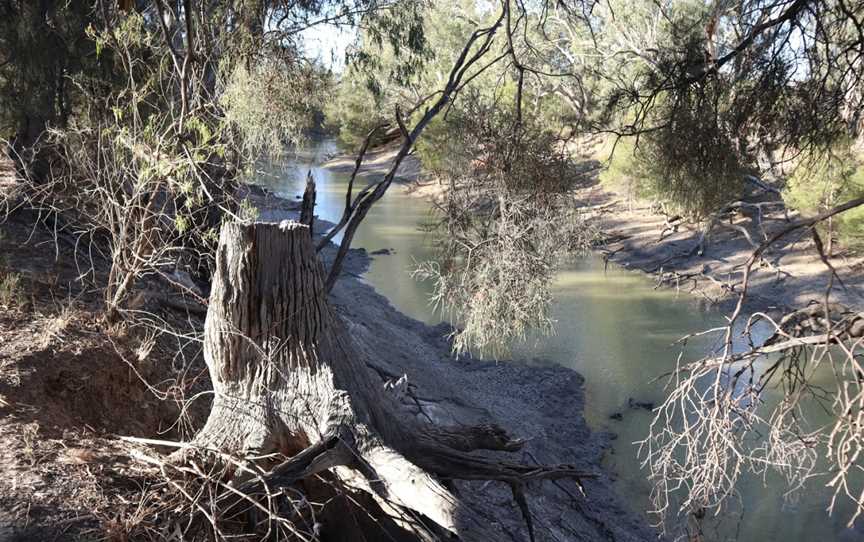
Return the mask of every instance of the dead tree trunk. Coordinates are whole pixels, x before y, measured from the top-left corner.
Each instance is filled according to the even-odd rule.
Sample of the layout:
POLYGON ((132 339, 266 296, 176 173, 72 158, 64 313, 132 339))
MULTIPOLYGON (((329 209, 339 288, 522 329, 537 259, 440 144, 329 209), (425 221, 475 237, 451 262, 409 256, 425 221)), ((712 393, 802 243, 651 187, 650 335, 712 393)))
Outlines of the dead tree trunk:
POLYGON ((307 174, 307 181, 303 196, 299 221, 302 224, 308 226, 310 235, 314 235, 314 214, 316 199, 316 188, 314 178, 311 173, 311 170, 307 174))
POLYGON ((285 485, 337 466, 347 467, 355 486, 365 489, 384 505, 420 513, 447 531, 459 535, 455 515, 457 500, 438 479, 500 480, 510 485, 530 527, 530 517, 521 487, 529 480, 591 477, 568 466, 538 467, 489 459, 469 454, 478 449, 514 451, 523 445, 496 426, 446 427, 424 424, 405 411, 354 351, 350 334, 327 302, 323 271, 306 226, 286 221, 280 224, 226 224, 222 228, 205 332, 205 357, 216 394, 209 420, 193 442, 194 447, 251 455, 279 452, 290 458, 269 471, 269 482, 285 485))

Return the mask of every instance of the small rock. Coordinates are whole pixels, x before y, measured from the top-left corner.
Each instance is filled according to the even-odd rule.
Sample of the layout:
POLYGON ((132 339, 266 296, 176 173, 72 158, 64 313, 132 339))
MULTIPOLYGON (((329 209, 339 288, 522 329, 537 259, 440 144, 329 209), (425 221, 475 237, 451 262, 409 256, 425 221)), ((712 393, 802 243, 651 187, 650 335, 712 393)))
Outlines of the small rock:
POLYGON ((623 414, 619 412, 616 412, 609 416, 610 419, 614 420, 619 421, 623 420, 623 414))
POLYGON ((383 248, 370 252, 371 255, 390 255, 395 252, 395 249, 385 248, 383 248))

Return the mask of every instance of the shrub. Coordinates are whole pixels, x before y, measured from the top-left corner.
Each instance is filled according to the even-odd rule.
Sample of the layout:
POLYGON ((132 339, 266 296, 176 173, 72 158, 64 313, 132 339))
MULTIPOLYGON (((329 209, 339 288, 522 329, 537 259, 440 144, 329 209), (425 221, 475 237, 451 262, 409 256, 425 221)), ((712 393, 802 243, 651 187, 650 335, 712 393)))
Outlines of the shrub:
POLYGON ((286 146, 298 142, 311 127, 315 112, 319 110, 322 99, 323 75, 313 67, 306 66, 287 58, 280 58, 275 55, 263 58, 253 66, 238 63, 226 79, 223 93, 219 102, 224 110, 225 121, 240 132, 241 140, 238 145, 250 156, 266 155, 278 157, 286 146))
POLYGON ((357 75, 352 72, 345 76, 336 86, 334 99, 327 101, 324 106, 324 110, 327 126, 332 130, 338 129, 338 139, 344 144, 350 147, 356 147, 360 145, 368 133, 377 125, 385 121, 380 103, 366 85, 359 80, 357 75))
POLYGON ((611 140, 604 145, 597 157, 606 161, 605 166, 599 176, 601 184, 623 193, 629 197, 644 199, 655 199, 659 196, 651 181, 647 176, 647 167, 644 163, 644 159, 637 149, 632 139, 623 138, 616 141, 611 140))
MULTIPOLYGON (((864 195, 864 165, 848 143, 843 142, 827 153, 807 156, 799 162, 788 182, 783 197, 787 204, 806 214, 813 214, 825 211, 845 201, 864 195)), ((830 239, 835 237, 847 246, 861 246, 864 241, 864 209, 858 207, 837 216, 823 226, 830 239)))
POLYGON ((686 87, 659 94, 653 109, 647 119, 643 119, 651 128, 636 139, 632 136, 618 140, 615 154, 603 178, 624 183, 632 195, 658 200, 693 219, 704 219, 730 202, 741 197, 744 186, 744 176, 753 160, 753 152, 736 133, 734 115, 728 110, 730 97, 721 82, 713 79, 697 87, 686 87))
POLYGON ((580 178, 557 135, 530 123, 518 125, 510 115, 498 113, 474 103, 465 114, 461 131, 451 132, 452 158, 465 168, 444 168, 438 173, 449 187, 439 208, 441 221, 437 260, 421 265, 415 276, 433 282, 433 302, 461 326, 454 334, 454 349, 457 353, 474 352, 496 356, 507 353, 512 343, 526 339, 531 329, 550 334, 553 329, 549 309, 552 299, 550 287, 559 260, 566 253, 584 248, 594 235, 574 204, 570 190, 580 178))

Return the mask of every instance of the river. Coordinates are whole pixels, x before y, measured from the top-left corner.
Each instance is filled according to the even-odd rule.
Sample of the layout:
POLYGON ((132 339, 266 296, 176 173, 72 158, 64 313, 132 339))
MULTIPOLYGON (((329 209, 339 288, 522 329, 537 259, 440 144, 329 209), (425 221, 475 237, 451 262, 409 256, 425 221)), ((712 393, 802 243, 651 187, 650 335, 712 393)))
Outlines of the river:
MULTIPOLYGON (((663 383, 655 379, 674 368, 680 348, 672 344, 685 335, 723 324, 723 315, 699 303, 695 298, 667 289, 655 289, 652 278, 611 265, 606 268, 600 258, 593 256, 572 262, 558 273, 554 286, 555 335, 535 338, 514 347, 514 358, 525 363, 556 363, 576 370, 585 377, 586 400, 585 417, 594 430, 615 432, 617 438, 607 456, 607 467, 617 475, 616 488, 633 509, 642 513, 649 507, 649 485, 637 458, 637 442, 645 437, 652 413, 628 407, 629 399, 658 404, 663 398, 663 383), (610 418, 620 412, 621 420, 610 418)), ((443 320, 428 303, 431 286, 409 276, 416 263, 430 258, 429 238, 421 226, 433 220, 429 204, 394 185, 372 209, 356 234, 353 245, 373 253, 370 269, 363 277, 402 312, 431 325, 443 320), (373 254, 387 248, 389 254, 373 254)), ((741 508, 717 521, 707 521, 704 529, 707 541, 738 540, 743 542, 863 540, 844 526, 852 507, 844 501, 832 517, 825 511, 831 492, 820 478, 794 497, 785 496, 786 486, 779 477, 746 476, 739 487, 741 508)), ((317 185, 316 215, 334 223, 343 211, 347 175, 322 168, 321 164, 340 150, 333 141, 324 141, 297 155, 294 160, 262 177, 258 181, 286 198, 294 198, 304 190, 306 171, 311 170, 317 185)), ((709 338, 691 342, 685 357, 697 356, 711 347, 709 338)), ((813 424, 828 421, 825 413, 813 411, 813 424)), ((768 396, 768 404, 777 398, 768 396)), ((358 179, 360 187, 367 181, 358 179)))

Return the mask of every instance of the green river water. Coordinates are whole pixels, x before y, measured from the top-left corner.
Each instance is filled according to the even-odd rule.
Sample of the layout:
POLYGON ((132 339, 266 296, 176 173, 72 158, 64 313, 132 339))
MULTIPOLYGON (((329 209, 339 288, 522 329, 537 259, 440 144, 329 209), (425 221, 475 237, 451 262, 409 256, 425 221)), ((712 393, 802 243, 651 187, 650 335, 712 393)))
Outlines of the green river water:
MULTIPOLYGON (((617 477, 617 490, 635 511, 642 513, 649 507, 649 487, 637 457, 636 442, 644 438, 652 415, 645 410, 628 408, 628 399, 659 404, 663 395, 662 383, 654 379, 674 368, 680 348, 672 344, 686 334, 723 324, 722 314, 701 306, 695 298, 666 289, 655 289, 651 277, 611 265, 606 268, 598 257, 590 257, 572 263, 559 272, 554 287, 556 300, 553 310, 556 333, 550 337, 540 337, 514 347, 514 359, 532 361, 523 363, 556 363, 576 370, 585 377, 586 400, 585 417, 594 430, 614 432, 618 436, 607 456, 607 466, 617 477), (609 418, 614 413, 624 414, 620 422, 609 418)), ((844 526, 851 508, 846 503, 830 517, 825 510, 831 492, 820 478, 795 498, 784 497, 786 487, 779 478, 749 476, 739 486, 742 508, 718 521, 708 521, 704 532, 708 541, 739 540, 743 542, 864 540, 864 530, 851 531, 844 526)), ((429 305, 430 285, 415 280, 409 275, 416 263, 431 257, 427 235, 420 227, 431 219, 430 205, 421 199, 408 195, 396 185, 373 207, 355 237, 353 246, 371 251, 391 249, 391 255, 373 255, 371 266, 364 278, 402 312, 432 325, 443 320, 429 305)), ((287 165, 260 179, 261 183, 290 199, 302 193, 307 170, 311 170, 317 185, 317 216, 334 223, 342 213, 347 175, 321 168, 320 164, 339 150, 332 141, 324 141, 299 154, 287 165)), ((691 343, 687 355, 696 356, 712 346, 708 339, 691 343)), ((819 411, 812 413, 815 424, 826 415, 819 411)))

